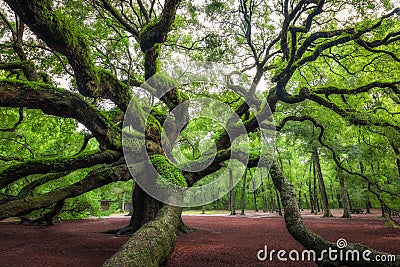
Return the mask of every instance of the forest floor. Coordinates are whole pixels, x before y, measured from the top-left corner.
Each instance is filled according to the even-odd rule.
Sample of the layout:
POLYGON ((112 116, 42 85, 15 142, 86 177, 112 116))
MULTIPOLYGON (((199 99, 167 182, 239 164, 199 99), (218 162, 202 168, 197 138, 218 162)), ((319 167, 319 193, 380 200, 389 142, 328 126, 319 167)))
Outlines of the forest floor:
MULTIPOLYGON (((317 266, 313 263, 307 261, 301 262, 279 262, 275 254, 273 263, 269 261, 261 262, 257 259, 257 252, 267 245, 268 251, 284 249, 288 253, 292 250, 302 251, 305 249, 291 237, 285 227, 283 218, 274 213, 259 213, 249 212, 244 216, 234 216, 210 214, 206 215, 183 215, 186 225, 198 229, 192 233, 179 235, 175 249, 166 265, 167 267, 190 266, 194 267, 203 266, 317 266)), ((129 217, 121 216, 97 220, 85 220, 65 222, 61 222, 52 227, 40 226, 17 225, 16 222, 0 222, 0 266, 27 266, 32 267, 41 266, 99 266, 119 248, 127 239, 100 233, 103 231, 124 226, 129 222, 129 217)), ((303 217, 306 224, 318 234, 330 241, 335 242, 341 237, 350 242, 364 243, 374 249, 394 254, 400 254, 400 229, 385 226, 385 220, 379 217, 379 211, 375 210, 372 214, 355 214, 352 219, 341 219, 337 210, 334 218, 321 218, 321 215, 312 215, 305 211, 303 217)))

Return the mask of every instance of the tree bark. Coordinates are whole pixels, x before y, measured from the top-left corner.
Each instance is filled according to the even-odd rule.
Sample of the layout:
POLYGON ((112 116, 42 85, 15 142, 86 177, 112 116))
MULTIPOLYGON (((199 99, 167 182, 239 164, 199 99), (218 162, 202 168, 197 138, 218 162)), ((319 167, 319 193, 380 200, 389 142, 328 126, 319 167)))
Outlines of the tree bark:
MULTIPOLYGON (((336 243, 332 243, 325 240, 307 228, 302 219, 297 203, 295 190, 292 184, 286 178, 280 168, 279 164, 275 160, 270 169, 270 172, 275 186, 280 193, 284 209, 284 215, 286 226, 290 234, 308 250, 314 250, 319 255, 325 255, 322 260, 317 262, 319 266, 339 266, 362 267, 389 266, 398 266, 398 262, 400 261, 400 255, 396 255, 396 262, 380 262, 368 261, 361 257, 359 261, 354 261, 338 258, 334 261, 329 261, 327 253, 322 254, 322 251, 330 249, 340 250, 336 243)), ((362 252, 366 250, 371 250, 370 258, 372 259, 378 255, 386 255, 388 254, 375 251, 363 245, 350 243, 346 247, 342 249, 344 254, 345 254, 349 251, 357 250, 362 252)))
POLYGON ((339 183, 341 192, 341 196, 343 205, 343 213, 342 218, 351 218, 351 215, 349 211, 349 201, 346 186, 345 188, 345 184, 344 177, 343 177, 341 169, 338 168, 337 170, 337 174, 339 179, 339 183))
POLYGON ((235 196, 235 189, 233 185, 233 174, 231 169, 229 169, 229 176, 230 174, 229 185, 230 190, 229 193, 230 211, 230 215, 236 215, 236 211, 235 196))
POLYGON ((20 81, 8 80, 0 79, 0 106, 5 107, 23 107, 42 110, 45 114, 66 118, 71 118, 75 119, 87 127, 100 144, 100 146, 106 148, 117 151, 121 151, 122 143, 121 134, 119 129, 113 125, 114 123, 97 108, 85 100, 82 96, 66 90, 47 85, 48 84, 20 81))
POLYGON ((116 161, 123 156, 121 153, 112 151, 106 151, 102 152, 83 155, 83 156, 60 159, 38 160, 25 161, 25 162, 13 165, 7 168, 0 170, 0 188, 3 188, 8 185, 16 181, 21 178, 25 177, 29 175, 36 174, 57 173, 91 167, 100 164, 110 164, 116 161))
POLYGON ((301 181, 299 189, 299 198, 298 196, 299 202, 299 206, 302 211, 303 209, 303 203, 302 196, 301 191, 302 193, 302 187, 303 183, 301 181))
MULTIPOLYGON (((371 182, 367 181, 367 189, 365 193, 365 201, 366 213, 370 214, 371 213, 370 206, 369 193, 368 188, 370 187, 370 183, 371 182)), ((360 173, 363 174, 365 169, 364 165, 361 160, 359 164, 360 166, 360 173)))
POLYGON ((7 203, 0 205, 0 220, 2 220, 11 217, 15 217, 28 214, 33 211, 50 205, 68 198, 72 198, 115 181, 128 181, 131 177, 126 165, 125 164, 113 167, 108 166, 92 171, 84 178, 82 180, 63 188, 57 189, 44 194, 25 198, 7 202, 7 203))
POLYGON ((314 213, 316 212, 314 199, 313 197, 312 186, 311 178, 310 177, 308 184, 308 189, 310 205, 310 213, 314 213))
POLYGON ((264 181, 261 171, 260 173, 261 184, 262 192, 263 208, 263 212, 268 212, 268 202, 267 189, 265 183, 264 185, 264 181))
POLYGON ((315 164, 314 161, 312 165, 313 173, 313 192, 314 214, 316 214, 317 215, 319 211, 318 199, 317 190, 317 182, 316 171, 315 164))
POLYGON ((281 201, 281 197, 280 199, 278 191, 276 188, 275 191, 277 200, 278 208, 278 213, 281 217, 283 214, 282 215, 281 201))
POLYGON ((176 233, 180 222, 181 208, 165 205, 160 211, 156 219, 143 225, 122 247, 118 252, 111 257, 104 263, 103 267, 123 267, 127 266, 148 267, 158 267, 165 261, 173 250, 176 239, 176 233))
POLYGON ((318 182, 322 198, 323 207, 324 211, 323 217, 331 217, 333 216, 330 210, 328 197, 327 194, 320 164, 319 156, 317 148, 314 148, 313 151, 313 158, 316 169, 317 176, 318 178, 318 182))
POLYGON ((243 176, 242 180, 241 197, 241 215, 245 215, 245 211, 246 197, 245 192, 246 194, 246 184, 247 174, 247 170, 246 170, 243 176))
POLYGON ((399 147, 393 142, 390 142, 392 148, 396 156, 396 164, 399 177, 400 175, 400 151, 399 147))
POLYGON ((257 189, 255 187, 255 183, 253 178, 252 180, 253 194, 254 206, 255 212, 256 212, 260 211, 258 210, 257 195, 257 189))

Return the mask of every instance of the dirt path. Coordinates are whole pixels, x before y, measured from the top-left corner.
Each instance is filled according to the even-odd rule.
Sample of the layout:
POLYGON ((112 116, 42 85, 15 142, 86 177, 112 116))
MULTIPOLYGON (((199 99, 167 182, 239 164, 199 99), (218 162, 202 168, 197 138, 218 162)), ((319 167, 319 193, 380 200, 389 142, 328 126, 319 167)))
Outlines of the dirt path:
MULTIPOLYGON (((252 214, 248 217, 214 216, 184 216, 184 220, 188 225, 200 229, 193 233, 178 236, 176 247, 166 267, 231 266, 317 266, 309 262, 266 262, 262 263, 257 260, 256 253, 267 244, 269 249, 277 250, 282 249, 289 251, 294 249, 302 251, 303 247, 290 236, 284 225, 283 218, 273 214, 252 214)), ((99 266, 125 242, 127 238, 118 238, 100 233, 102 231, 125 226, 129 221, 128 217, 100 220, 88 220, 58 223, 54 227, 18 225, 8 222, 0 222, 0 266, 25 266, 32 267, 53 266, 57 267, 72 266, 99 266)), ((355 215, 353 219, 349 220, 338 218, 323 219, 318 216, 305 215, 304 219, 307 225, 319 234, 331 241, 335 241, 339 238, 344 238, 349 242, 356 242, 365 243, 373 248, 395 254, 400 254, 400 229, 384 227, 384 220, 376 217, 379 213, 372 215, 355 215)))

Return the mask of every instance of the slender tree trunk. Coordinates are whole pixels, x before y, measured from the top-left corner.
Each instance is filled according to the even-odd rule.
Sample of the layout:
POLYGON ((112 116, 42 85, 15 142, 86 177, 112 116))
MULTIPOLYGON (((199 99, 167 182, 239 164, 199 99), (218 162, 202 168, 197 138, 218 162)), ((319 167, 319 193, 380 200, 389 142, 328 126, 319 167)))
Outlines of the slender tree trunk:
POLYGON ((303 204, 301 192, 302 190, 302 182, 300 183, 299 192, 299 198, 298 196, 299 200, 299 204, 300 210, 303 210, 303 204))
POLYGON ((366 212, 367 214, 371 214, 371 208, 370 210, 371 206, 370 208, 370 202, 368 194, 367 193, 365 202, 366 208, 366 212))
POLYGON ((308 201, 307 195, 308 194, 304 193, 304 197, 306 206, 306 209, 310 209, 310 205, 308 201))
POLYGON ((255 208, 255 212, 256 212, 260 211, 258 210, 257 195, 257 191, 256 189, 253 193, 254 203, 255 208))
MULTIPOLYGON (((286 226, 290 234, 307 249, 315 251, 317 255, 324 255, 323 259, 318 259, 317 265, 322 266, 341 266, 360 267, 389 266, 398 266, 398 262, 400 261, 400 255, 396 255, 396 260, 391 262, 384 262, 378 265, 377 263, 361 257, 359 261, 355 261, 351 259, 346 259, 346 257, 338 257, 334 260, 330 259, 328 253, 323 253, 322 251, 326 252, 329 248, 335 250, 339 249, 336 243, 327 241, 310 230, 304 223, 297 204, 296 193, 292 184, 284 175, 276 161, 272 165, 270 171, 275 186, 280 193, 285 211, 284 216, 286 226)), ((369 259, 388 256, 386 255, 388 254, 375 251, 363 245, 350 243, 343 249, 343 255, 347 255, 347 253, 356 250, 360 251, 360 255, 362 255, 363 251, 369 250, 369 259)))
POLYGON ((262 189, 263 210, 263 212, 267 212, 268 210, 268 205, 267 194, 267 190, 266 188, 263 179, 264 181, 262 174, 260 170, 261 187, 262 189))
MULTIPOLYGON (((202 201, 202 203, 206 202, 205 201, 204 191, 202 186, 200 186, 201 195, 202 201)), ((202 212, 200 213, 205 214, 205 205, 203 203, 202 207, 202 212)))
POLYGON ((353 207, 351 199, 349 194, 347 190, 346 189, 346 194, 348 201, 350 210, 353 210, 353 207))
POLYGON ((332 181, 330 181, 330 190, 331 200, 331 204, 335 203, 334 202, 334 198, 333 187, 332 181))
POLYGON ((236 215, 235 197, 235 189, 233 185, 233 174, 231 169, 229 169, 229 176, 230 174, 229 185, 230 190, 229 193, 230 211, 230 215, 236 215))
POLYGON ((273 196, 273 193, 271 193, 270 198, 271 208, 271 212, 274 213, 276 209, 276 204, 275 200, 273 196))
POLYGON ((310 213, 315 213, 315 204, 313 196, 312 188, 311 175, 308 183, 308 189, 310 205, 310 213))
POLYGON ((276 197, 277 198, 278 210, 279 215, 282 216, 281 200, 280 199, 279 194, 277 189, 275 189, 276 197))
POLYGON ((255 189, 255 184, 254 179, 252 179, 253 195, 254 202, 254 206, 255 212, 258 212, 258 208, 257 197, 257 189, 255 189))
POLYGON ((315 215, 317 215, 319 211, 318 199, 317 192, 317 186, 316 188, 317 181, 315 165, 315 163, 313 163, 313 195, 314 205, 314 209, 315 215))
POLYGON ((381 210, 381 217, 382 217, 386 218, 387 216, 386 209, 384 204, 381 200, 380 202, 381 210))
POLYGON ((122 199, 121 212, 124 213, 125 211, 125 200, 126 192, 123 192, 122 199))
POLYGON ((269 172, 268 174, 268 189, 269 187, 271 191, 270 192, 270 199, 271 207, 270 211, 273 213, 274 213, 276 208, 276 204, 274 199, 274 195, 272 189, 274 186, 272 181, 271 180, 271 176, 269 172))
POLYGON ((333 216, 330 210, 328 197, 327 194, 324 181, 323 179, 322 172, 320 164, 319 156, 317 148, 314 148, 313 153, 313 157, 316 170, 318 179, 319 186, 321 194, 323 207, 324 211, 323 217, 331 217, 333 216))
POLYGON ((396 163, 398 171, 398 175, 400 176, 400 160, 399 155, 397 159, 396 158, 396 163))
POLYGON ((342 195, 342 190, 340 187, 340 193, 337 193, 336 197, 337 197, 338 204, 338 208, 341 209, 343 208, 342 200, 343 194, 342 195))
POLYGON ((218 194, 218 199, 216 201, 216 209, 218 210, 221 208, 219 207, 220 201, 220 197, 219 196, 220 192, 220 188, 218 186, 217 196, 218 194))
POLYGON ((337 172, 337 174, 339 179, 339 183, 341 192, 343 207, 343 213, 342 218, 351 218, 351 215, 349 211, 349 201, 347 191, 345 185, 345 183, 344 178, 340 169, 338 167, 337 172))
POLYGON ((392 142, 391 141, 391 145, 394 152, 396 156, 396 162, 398 173, 399 177, 400 175, 400 150, 398 146, 397 146, 392 142))
POLYGON ((241 215, 245 215, 245 211, 246 197, 245 192, 246 192, 245 188, 246 189, 247 170, 246 170, 243 176, 242 180, 241 197, 241 215))
MULTIPOLYGON (((368 189, 365 193, 365 201, 366 209, 366 213, 371 213, 369 203, 369 194, 368 189)), ((362 162, 361 161, 359 162, 360 170, 361 174, 365 174, 364 173, 365 168, 362 162)), ((367 183, 367 190, 369 187, 369 180, 367 183)))
MULTIPOLYGON (((369 195, 369 192, 366 192, 366 213, 371 213, 372 204, 371 203, 369 195)), ((367 185, 367 190, 370 186, 370 183, 368 180, 367 185)))
POLYGON ((315 209, 312 186, 312 173, 313 165, 312 160, 310 160, 310 164, 309 171, 308 179, 307 183, 309 196, 310 206, 310 213, 315 213, 315 209))

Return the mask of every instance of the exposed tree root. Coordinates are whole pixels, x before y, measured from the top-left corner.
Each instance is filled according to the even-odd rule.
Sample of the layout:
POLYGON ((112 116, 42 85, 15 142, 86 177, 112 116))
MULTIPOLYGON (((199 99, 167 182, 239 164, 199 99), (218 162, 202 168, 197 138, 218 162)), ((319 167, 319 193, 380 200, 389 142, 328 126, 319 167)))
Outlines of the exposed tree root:
POLYGON ((320 266, 348 266, 352 267, 399 266, 400 260, 400 255, 396 255, 395 260, 385 262, 383 261, 378 262, 373 259, 386 258, 390 255, 385 253, 379 252, 361 244, 353 243, 348 244, 345 247, 341 248, 335 243, 329 242, 324 239, 307 228, 302 219, 297 203, 295 190, 292 184, 283 174, 278 163, 274 162, 270 171, 274 184, 279 191, 284 209, 284 215, 286 226, 290 234, 308 250, 312 250, 316 252, 316 255, 324 255, 323 259, 318 259, 317 264, 320 266), (329 249, 343 252, 343 255, 350 254, 354 251, 358 250, 360 257, 354 261, 353 257, 335 257, 337 259, 329 258, 328 253, 322 253, 323 251, 327 252, 329 249), (365 258, 361 256, 365 250, 369 250, 368 257, 365 258))
POLYGON ((176 233, 180 222, 181 208, 165 205, 160 211, 156 219, 145 224, 138 230, 134 234, 121 249, 104 263, 103 267, 136 266, 157 267, 167 260, 174 247, 176 237, 176 233))

